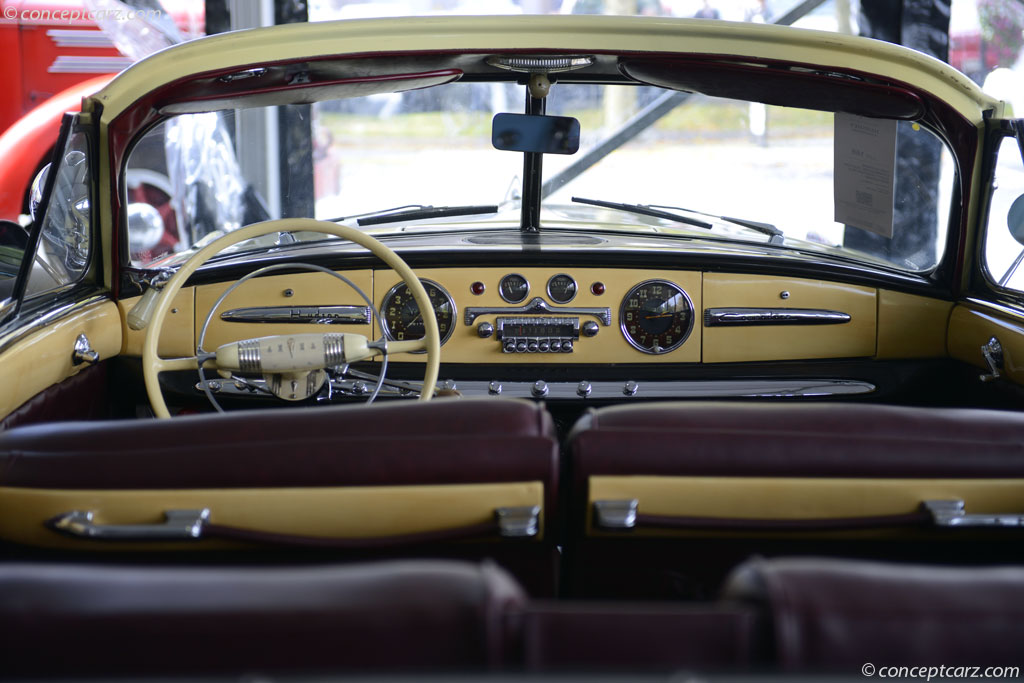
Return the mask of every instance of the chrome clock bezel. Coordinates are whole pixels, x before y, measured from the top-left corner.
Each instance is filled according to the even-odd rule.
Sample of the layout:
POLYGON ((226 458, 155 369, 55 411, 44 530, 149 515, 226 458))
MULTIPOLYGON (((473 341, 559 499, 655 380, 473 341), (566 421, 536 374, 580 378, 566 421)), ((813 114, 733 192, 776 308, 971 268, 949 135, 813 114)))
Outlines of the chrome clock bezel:
POLYGON ((687 341, 694 328, 695 308, 692 300, 684 289, 674 282, 658 278, 654 278, 638 283, 630 288, 622 299, 619 308, 620 331, 629 345, 641 352, 651 355, 662 355, 678 349, 687 341), (680 339, 669 347, 659 347, 659 350, 646 348, 638 344, 627 331, 625 318, 626 308, 626 303, 632 294, 639 289, 652 284, 667 285, 680 293, 689 308, 689 322, 680 339))

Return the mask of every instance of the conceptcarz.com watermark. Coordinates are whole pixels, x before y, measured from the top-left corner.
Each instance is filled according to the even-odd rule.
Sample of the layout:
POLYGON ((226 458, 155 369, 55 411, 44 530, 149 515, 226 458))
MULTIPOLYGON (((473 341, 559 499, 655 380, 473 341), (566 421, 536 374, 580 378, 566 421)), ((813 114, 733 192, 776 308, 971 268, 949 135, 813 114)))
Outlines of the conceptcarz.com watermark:
POLYGON ((872 663, 865 663, 860 670, 864 677, 890 678, 894 679, 919 678, 928 681, 937 679, 950 678, 962 679, 969 678, 1018 678, 1020 674, 1020 667, 1012 666, 991 666, 987 667, 977 666, 877 666, 872 663))
POLYGON ((107 20, 118 21, 126 21, 138 19, 159 19, 162 15, 162 10, 154 9, 98 9, 94 10, 84 9, 45 9, 41 8, 23 9, 13 6, 8 6, 3 9, 3 18, 7 20, 18 20, 31 23, 50 22, 76 23, 81 22, 98 22, 107 20))

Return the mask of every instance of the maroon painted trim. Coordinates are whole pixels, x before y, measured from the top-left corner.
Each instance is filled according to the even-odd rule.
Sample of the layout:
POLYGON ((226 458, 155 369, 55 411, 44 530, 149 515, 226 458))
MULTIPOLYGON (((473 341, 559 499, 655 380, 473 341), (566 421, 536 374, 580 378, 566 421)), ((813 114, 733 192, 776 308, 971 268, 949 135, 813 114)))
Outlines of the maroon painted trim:
POLYGON ((920 510, 913 513, 857 517, 794 519, 729 518, 655 515, 637 513, 636 518, 637 526, 664 529, 695 530, 739 530, 762 531, 832 531, 931 526, 933 517, 926 511, 920 510))
MULTIPOLYGON (((220 77, 205 80, 201 83, 196 83, 196 88, 201 94, 189 94, 184 97, 177 97, 159 104, 158 111, 169 106, 191 102, 216 101, 262 94, 341 85, 405 81, 443 77, 449 77, 452 81, 464 73, 458 69, 443 69, 434 71, 332 79, 293 83, 277 84, 260 88, 245 88, 234 90, 229 89, 216 92, 202 93, 202 86, 210 87, 219 82, 220 77)), ((230 73, 239 73, 238 69, 230 73)))
POLYGON ((735 99, 753 99, 770 104, 828 111, 845 111, 861 115, 916 121, 924 115, 926 108, 921 96, 905 88, 806 71, 795 71, 777 66, 725 61, 678 59, 642 59, 622 60, 619 69, 626 75, 640 82, 675 90, 696 91, 707 95, 735 99))

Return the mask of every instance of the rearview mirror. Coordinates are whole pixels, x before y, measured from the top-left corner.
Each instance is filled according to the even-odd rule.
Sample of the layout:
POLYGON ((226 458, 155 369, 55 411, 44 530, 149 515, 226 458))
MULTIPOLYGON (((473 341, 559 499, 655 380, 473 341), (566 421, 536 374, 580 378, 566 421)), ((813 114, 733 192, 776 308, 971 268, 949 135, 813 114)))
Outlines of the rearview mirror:
POLYGON ((492 124, 492 144, 497 150, 572 155, 579 150, 580 126, 578 119, 570 117, 503 113, 495 115, 492 124))

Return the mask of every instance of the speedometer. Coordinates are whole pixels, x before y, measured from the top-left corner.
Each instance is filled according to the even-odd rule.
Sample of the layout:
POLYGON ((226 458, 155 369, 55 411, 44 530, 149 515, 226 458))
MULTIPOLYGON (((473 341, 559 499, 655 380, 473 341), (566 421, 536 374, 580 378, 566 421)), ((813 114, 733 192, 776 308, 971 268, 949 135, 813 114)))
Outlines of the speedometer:
POLYGON ((663 280, 650 280, 639 284, 632 288, 623 300, 620 310, 620 327, 628 343, 642 352, 652 354, 662 354, 678 348, 688 338, 693 326, 693 304, 683 290, 673 283, 663 280))
MULTIPOLYGON (((389 340, 406 341, 420 339, 426 334, 419 307, 404 281, 392 288, 384 297, 381 308, 385 335, 389 340)), ((437 320, 441 345, 446 342, 454 330, 455 306, 451 296, 437 283, 423 279, 421 281, 431 302, 437 320)))

